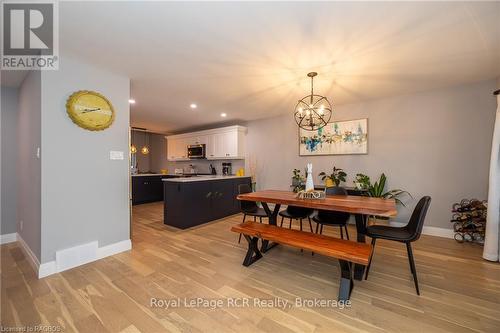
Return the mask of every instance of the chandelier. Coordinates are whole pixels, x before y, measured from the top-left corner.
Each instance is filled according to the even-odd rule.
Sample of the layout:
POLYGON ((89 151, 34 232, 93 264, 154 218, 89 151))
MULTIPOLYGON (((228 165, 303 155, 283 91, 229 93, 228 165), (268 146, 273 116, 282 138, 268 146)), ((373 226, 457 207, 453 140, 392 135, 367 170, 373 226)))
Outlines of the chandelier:
POLYGON ((311 72, 306 75, 311 78, 311 94, 299 100, 295 108, 295 121, 300 128, 311 131, 317 130, 325 126, 330 120, 332 113, 332 107, 326 97, 319 95, 315 95, 313 91, 313 80, 317 73, 315 72, 311 72))

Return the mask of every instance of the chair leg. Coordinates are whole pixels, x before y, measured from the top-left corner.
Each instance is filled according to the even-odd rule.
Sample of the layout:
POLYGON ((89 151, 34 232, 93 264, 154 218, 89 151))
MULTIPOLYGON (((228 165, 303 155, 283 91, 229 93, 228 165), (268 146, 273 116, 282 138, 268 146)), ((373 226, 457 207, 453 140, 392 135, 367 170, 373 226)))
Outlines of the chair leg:
POLYGON ((345 231, 347 240, 350 240, 348 231, 348 227, 346 223, 345 227, 345 231))
POLYGON ((259 220, 261 224, 262 222, 262 217, 259 217, 259 220))
POLYGON ((311 220, 308 216, 308 220, 310 228, 311 233, 313 233, 313 229, 311 221, 311 220))
POLYGON ((318 222, 316 225, 316 229, 315 233, 318 234, 319 232, 319 228, 320 224, 318 222))
POLYGON ((343 228, 343 226, 339 226, 341 237, 341 239, 344 239, 343 228))
POLYGON ((366 266, 365 280, 367 280, 368 275, 371 265, 372 259, 375 249, 376 238, 372 238, 371 244, 373 248, 369 260, 367 268, 366 266))
POLYGON ((256 216, 253 217, 254 222, 256 222, 256 216))
POLYGON ((322 234, 323 230, 323 224, 321 224, 320 230, 320 234, 322 234))
POLYGON ((414 260, 413 253, 410 242, 407 242, 406 244, 408 255, 410 266, 412 273, 416 290, 417 295, 420 295, 418 283, 417 274, 414 260))
POLYGON ((290 218, 289 225, 289 229, 291 229, 292 222, 292 218, 290 218))
POLYGON ((300 231, 303 231, 302 219, 299 219, 300 227, 300 231))
POLYGON ((281 218, 280 228, 281 227, 283 227, 284 217, 283 215, 281 218))

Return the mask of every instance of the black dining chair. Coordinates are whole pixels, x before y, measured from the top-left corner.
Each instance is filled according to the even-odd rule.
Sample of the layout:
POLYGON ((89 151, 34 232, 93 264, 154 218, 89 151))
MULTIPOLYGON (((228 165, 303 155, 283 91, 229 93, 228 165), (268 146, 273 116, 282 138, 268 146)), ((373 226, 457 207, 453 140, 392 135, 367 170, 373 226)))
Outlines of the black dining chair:
POLYGON ((307 218, 310 226, 310 231, 313 232, 313 230, 310 216, 314 211, 313 209, 294 206, 288 206, 285 210, 278 212, 281 217, 281 222, 280 227, 282 227, 285 218, 289 218, 289 228, 291 230, 292 220, 299 220, 300 226, 300 230, 303 231, 303 225, 302 220, 307 218))
MULTIPOLYGON (((243 214, 243 224, 245 221, 247 216, 253 216, 255 222, 257 217, 259 217, 259 222, 262 223, 262 218, 268 216, 265 210, 257 205, 257 203, 253 201, 240 200, 240 209, 243 214)), ((250 185, 246 184, 240 184, 238 187, 238 193, 240 194, 251 193, 252 191, 250 185)), ((240 233, 238 243, 240 243, 242 235, 240 233)))
POLYGON ((415 264, 412 250, 411 243, 419 239, 423 228, 425 217, 431 202, 431 197, 427 196, 423 196, 418 202, 413 212, 407 225, 403 227, 396 227, 381 225, 375 225, 367 227, 366 235, 372 238, 372 242, 373 250, 366 269, 365 280, 367 279, 372 260, 373 255, 375 248, 376 239, 384 239, 394 241, 402 242, 406 244, 407 251, 410 267, 413 277, 417 295, 420 295, 415 264))
MULTIPOLYGON (((317 214, 312 219, 317 223, 316 229, 316 233, 322 234, 324 225, 337 226, 340 228, 341 238, 344 239, 344 235, 343 231, 345 230, 347 239, 349 240, 349 235, 347 226, 350 215, 349 213, 334 211, 318 210, 317 214)), ((346 189, 342 187, 334 186, 336 187, 328 187, 325 189, 326 195, 347 195, 346 189)))

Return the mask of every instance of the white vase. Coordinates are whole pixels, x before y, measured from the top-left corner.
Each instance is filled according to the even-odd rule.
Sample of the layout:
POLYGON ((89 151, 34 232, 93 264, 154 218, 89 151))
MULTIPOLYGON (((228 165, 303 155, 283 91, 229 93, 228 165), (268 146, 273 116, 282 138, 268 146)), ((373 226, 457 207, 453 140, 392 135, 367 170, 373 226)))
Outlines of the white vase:
POLYGON ((307 165, 307 176, 305 190, 307 191, 314 190, 314 186, 312 172, 312 165, 313 164, 309 163, 307 165))

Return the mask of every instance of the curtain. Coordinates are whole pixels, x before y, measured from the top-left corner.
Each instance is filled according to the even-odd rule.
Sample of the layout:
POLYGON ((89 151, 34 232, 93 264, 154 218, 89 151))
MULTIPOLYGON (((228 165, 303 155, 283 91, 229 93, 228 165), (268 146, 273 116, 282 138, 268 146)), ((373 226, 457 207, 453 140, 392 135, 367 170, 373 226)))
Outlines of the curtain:
POLYGON ((498 94, 500 91, 496 91, 497 99, 497 107, 494 131, 493 135, 492 148, 490 163, 489 181, 488 204, 486 230, 485 240, 483 254, 484 259, 492 261, 499 261, 500 253, 500 228, 499 230, 500 218, 500 95, 498 94))

